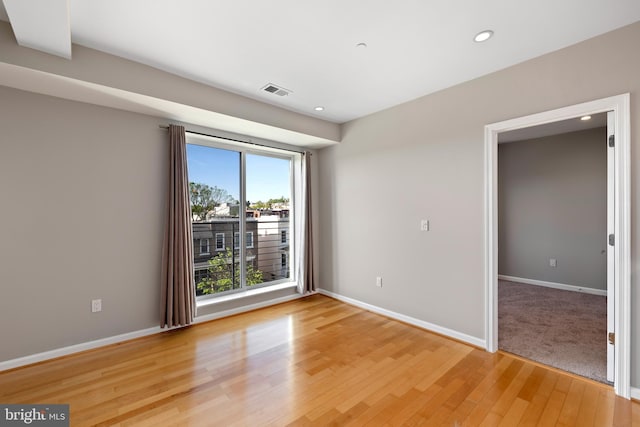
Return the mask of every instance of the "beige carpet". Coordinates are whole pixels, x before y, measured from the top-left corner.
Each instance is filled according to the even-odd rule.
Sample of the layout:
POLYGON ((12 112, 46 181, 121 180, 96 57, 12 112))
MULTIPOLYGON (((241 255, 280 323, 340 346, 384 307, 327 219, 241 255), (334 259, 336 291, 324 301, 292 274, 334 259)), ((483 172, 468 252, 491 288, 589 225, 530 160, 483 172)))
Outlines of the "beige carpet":
POLYGON ((499 349, 601 382, 606 383, 606 297, 499 280, 498 298, 499 318, 499 349))

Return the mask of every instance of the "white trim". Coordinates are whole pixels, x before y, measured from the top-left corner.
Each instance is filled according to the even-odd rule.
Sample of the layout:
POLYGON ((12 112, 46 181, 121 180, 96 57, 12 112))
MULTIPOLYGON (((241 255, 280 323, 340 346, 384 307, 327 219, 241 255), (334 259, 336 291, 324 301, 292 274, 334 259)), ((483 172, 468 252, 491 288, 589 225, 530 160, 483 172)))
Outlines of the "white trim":
POLYGON ((354 306, 406 323, 460 341, 482 348, 486 346, 485 340, 475 337, 450 329, 392 311, 376 306, 354 299, 322 289, 318 289, 318 293, 325 295, 354 306))
POLYGON ((640 388, 631 387, 631 398, 636 400, 640 401, 640 388))
MULTIPOLYGON (((616 300, 615 302, 616 251, 606 242, 606 264, 607 306, 607 333, 616 332, 615 315, 616 300)), ((616 149, 614 143, 614 147, 607 146, 606 150, 607 166, 607 232, 607 236, 616 233, 615 224, 616 224, 615 199, 615 174, 616 164, 615 155, 616 149)), ((607 374, 606 378, 608 382, 614 382, 615 378, 615 344, 607 340, 607 351, 606 355, 607 365, 607 374)), ((612 137, 615 139, 615 112, 607 112, 607 140, 612 137)))
POLYGON ((498 349, 498 296, 497 292, 498 288, 497 280, 498 272, 498 233, 497 214, 498 210, 497 203, 497 184, 498 180, 497 169, 497 151, 497 139, 498 131, 485 125, 485 172, 484 176, 485 226, 484 230, 485 244, 484 258, 485 262, 485 330, 486 350, 495 353, 498 349))
MULTIPOLYGON (((230 316, 270 306, 279 304, 308 296, 297 293, 290 295, 253 304, 243 306, 206 315, 196 317, 194 324, 197 324, 230 316)), ((286 287, 292 287, 291 285, 286 287)))
POLYGON ((44 361, 72 354, 134 339, 159 333, 170 329, 163 329, 159 327, 155 327, 91 341, 47 351, 40 353, 0 362, 0 371, 11 369, 44 361))
POLYGON ((607 290, 597 289, 582 286, 578 286, 545 281, 515 277, 514 276, 498 275, 498 279, 507 281, 539 286, 557 289, 577 292, 601 296, 607 296, 607 290))
POLYGON ((631 348, 630 321, 631 317, 630 294, 630 196, 630 94, 619 95, 491 124, 485 126, 484 158, 485 212, 485 325, 486 349, 491 352, 497 351, 498 343, 497 302, 497 265, 498 261, 497 210, 497 149, 499 133, 588 115, 611 111, 615 112, 615 131, 616 139, 615 162, 615 206, 616 218, 615 233, 616 237, 615 254, 615 325, 616 341, 614 387, 616 394, 627 399, 630 397, 631 348))
MULTIPOLYGON (((52 359, 127 341, 164 332, 175 329, 179 329, 182 327, 170 328, 161 328, 159 326, 118 335, 60 348, 18 358, 0 362, 0 372, 52 359)), ((213 320, 278 304, 307 296, 296 293, 289 296, 282 297, 219 312, 201 316, 195 318, 193 324, 197 324, 213 320)), ((294 287, 294 284, 285 287, 294 287)))
POLYGON ((235 292, 220 294, 211 294, 198 297, 196 301, 196 307, 201 308, 207 306, 214 305, 231 301, 282 290, 289 288, 298 287, 296 282, 289 280, 282 282, 262 282, 269 284, 262 286, 256 285, 244 288, 235 292))
POLYGON ((616 112, 615 123, 616 147, 615 157, 616 169, 615 195, 616 223, 615 227, 616 243, 614 247, 616 263, 614 290, 615 298, 615 309, 616 317, 615 322, 616 344, 615 376, 614 386, 617 394, 626 398, 630 398, 631 356, 631 242, 630 234, 631 226, 631 197, 630 190, 631 186, 630 169, 630 94, 620 95, 614 110, 616 112))

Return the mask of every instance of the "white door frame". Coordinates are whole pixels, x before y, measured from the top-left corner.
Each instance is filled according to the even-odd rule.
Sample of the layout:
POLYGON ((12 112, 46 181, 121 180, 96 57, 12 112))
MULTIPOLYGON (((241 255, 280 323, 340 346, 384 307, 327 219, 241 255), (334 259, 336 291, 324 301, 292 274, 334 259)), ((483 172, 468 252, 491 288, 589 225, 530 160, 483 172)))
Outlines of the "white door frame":
MULTIPOLYGON (((607 211, 606 228, 607 237, 613 234, 615 236, 616 231, 615 226, 616 222, 615 211, 615 148, 611 148, 609 142, 609 138, 615 138, 615 121, 616 113, 610 110, 607 114, 607 125, 606 130, 607 146, 606 150, 607 166, 606 176, 607 184, 607 211)), ((615 262, 615 241, 613 247, 608 240, 606 243, 606 263, 607 269, 606 273, 607 303, 607 334, 611 333, 615 333, 615 279, 616 275, 615 262)), ((607 366, 606 377, 607 381, 615 383, 615 352, 616 348, 614 343, 607 339, 606 344, 607 351, 606 356, 607 366)))
POLYGON ((485 192, 484 196, 485 222, 485 324, 486 350, 495 353, 498 349, 498 212, 497 207, 498 133, 589 115, 611 111, 615 112, 615 193, 614 197, 615 211, 615 269, 614 290, 616 347, 614 365, 614 390, 617 395, 629 399, 630 394, 630 252, 630 97, 629 93, 592 101, 495 123, 485 125, 485 161, 484 176, 485 192))

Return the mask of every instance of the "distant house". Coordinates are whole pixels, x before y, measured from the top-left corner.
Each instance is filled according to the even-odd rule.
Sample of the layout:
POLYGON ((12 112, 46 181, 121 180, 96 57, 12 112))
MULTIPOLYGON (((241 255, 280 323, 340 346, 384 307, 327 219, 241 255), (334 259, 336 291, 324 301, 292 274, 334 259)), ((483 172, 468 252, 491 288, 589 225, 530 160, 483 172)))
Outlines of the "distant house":
POLYGON ((287 216, 283 217, 281 212, 276 213, 272 212, 266 216, 263 212, 257 219, 258 249, 259 259, 257 263, 258 268, 263 272, 263 277, 265 281, 279 280, 290 276, 289 268, 290 262, 290 231, 288 213, 287 209, 287 216))
POLYGON ((226 217, 237 217, 239 212, 239 203, 230 203, 224 202, 218 206, 214 207, 213 211, 210 211, 207 216, 209 220, 212 216, 213 218, 226 217))
MULTIPOLYGON (((238 218, 216 218, 212 220, 193 223, 193 247, 196 284, 208 275, 209 261, 219 255, 225 254, 227 250, 231 250, 232 257, 226 260, 228 264, 234 264, 239 260, 240 238, 238 218)), ((258 233, 257 221, 249 219, 246 223, 246 231, 245 242, 247 250, 247 262, 255 268, 258 268, 259 248, 259 241, 256 237, 258 233)))

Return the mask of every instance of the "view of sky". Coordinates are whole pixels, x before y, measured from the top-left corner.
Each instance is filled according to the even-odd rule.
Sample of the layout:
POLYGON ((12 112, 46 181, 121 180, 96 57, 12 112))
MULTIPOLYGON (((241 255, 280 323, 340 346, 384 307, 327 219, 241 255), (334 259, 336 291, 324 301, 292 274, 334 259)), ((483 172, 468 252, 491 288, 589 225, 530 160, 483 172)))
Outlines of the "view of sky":
MULTIPOLYGON (((187 155, 189 182, 202 183, 227 190, 234 199, 239 200, 239 181, 240 153, 233 151, 192 144, 187 144, 187 155)), ((251 202, 261 201, 265 202, 270 199, 283 197, 290 198, 290 162, 284 159, 248 154, 246 158, 247 178, 247 200, 251 202)))

